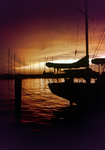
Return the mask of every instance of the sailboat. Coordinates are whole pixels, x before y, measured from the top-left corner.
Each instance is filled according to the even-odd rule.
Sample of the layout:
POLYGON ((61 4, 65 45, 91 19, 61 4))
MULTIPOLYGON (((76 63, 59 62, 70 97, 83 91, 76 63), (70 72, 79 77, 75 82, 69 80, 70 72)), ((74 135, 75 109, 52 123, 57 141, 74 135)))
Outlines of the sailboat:
MULTIPOLYGON (((98 104, 101 98, 104 101, 103 97, 104 99, 105 80, 105 75, 104 71, 100 76, 100 74, 92 70, 89 66, 89 59, 88 40, 88 13, 87 4, 87 0, 85 0, 85 26, 86 44, 86 56, 74 63, 70 64, 66 64, 60 63, 61 64, 48 62, 46 64, 47 67, 51 68, 51 67, 59 69, 60 68, 65 69, 64 71, 67 76, 67 79, 65 76, 65 81, 63 82, 53 83, 49 83, 48 85, 52 93, 58 96, 66 99, 69 100, 71 105, 74 103, 75 103, 79 106, 81 106, 92 107, 96 105, 97 102, 98 104), (78 83, 73 80, 76 78, 84 78, 86 82, 84 83, 78 83), (91 79, 94 78, 97 80, 93 83, 91 81, 91 79), (81 67, 86 67, 83 69, 81 69, 81 67), (75 71, 74 69, 75 67, 75 71), (69 75, 69 79, 68 77, 69 75)), ((101 59, 102 58, 92 59, 92 63, 100 65, 101 63, 101 65, 105 64, 105 58, 101 59)))

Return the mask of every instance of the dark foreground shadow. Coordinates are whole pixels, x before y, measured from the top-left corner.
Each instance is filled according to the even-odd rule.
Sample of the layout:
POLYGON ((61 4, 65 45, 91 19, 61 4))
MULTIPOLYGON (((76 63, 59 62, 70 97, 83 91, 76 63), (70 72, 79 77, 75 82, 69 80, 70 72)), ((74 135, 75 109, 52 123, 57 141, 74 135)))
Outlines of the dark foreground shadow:
POLYGON ((0 122, 0 149, 3 150, 35 150, 44 150, 48 149, 52 150, 56 150, 60 149, 61 150, 65 149, 78 150, 94 150, 92 149, 99 150, 99 149, 104 150, 105 148, 105 141, 104 143, 105 135, 105 113, 103 112, 98 112, 94 114, 86 111, 81 110, 81 109, 76 106, 72 107, 70 107, 62 109, 56 112, 52 121, 49 125, 45 125, 33 123, 23 123, 19 124, 11 123, 13 124, 8 124, 4 122, 0 122))

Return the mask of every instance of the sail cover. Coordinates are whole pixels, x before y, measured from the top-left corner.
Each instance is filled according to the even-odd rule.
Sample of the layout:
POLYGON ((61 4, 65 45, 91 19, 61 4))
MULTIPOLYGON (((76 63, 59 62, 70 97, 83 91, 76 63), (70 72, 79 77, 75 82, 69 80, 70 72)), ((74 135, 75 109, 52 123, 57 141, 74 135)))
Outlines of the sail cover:
POLYGON ((97 59, 93 59, 90 61, 94 64, 98 64, 97 65, 101 64, 101 65, 105 64, 105 58, 95 58, 97 59))
POLYGON ((72 63, 55 63, 47 62, 46 65, 47 67, 52 68, 50 67, 57 68, 74 68, 87 67, 88 63, 88 59, 86 55, 85 57, 84 57, 76 62, 72 63))

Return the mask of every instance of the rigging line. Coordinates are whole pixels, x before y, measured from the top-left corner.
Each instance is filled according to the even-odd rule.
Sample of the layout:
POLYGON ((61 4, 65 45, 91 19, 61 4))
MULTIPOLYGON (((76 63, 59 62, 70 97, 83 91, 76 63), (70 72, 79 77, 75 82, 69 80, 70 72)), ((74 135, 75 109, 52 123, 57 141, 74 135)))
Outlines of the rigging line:
MULTIPOLYGON (((78 40, 79 34, 79 23, 80 13, 77 13, 77 35, 76 44, 76 48, 75 52, 77 52, 78 44, 78 42, 79 38, 78 40)), ((77 7, 75 8, 78 8, 78 4, 79 4, 78 0, 77 0, 76 4, 77 2, 77 7)), ((75 58, 76 60, 76 56, 75 54, 75 58)))
MULTIPOLYGON (((77 7, 75 6, 76 12, 75 15, 76 15, 75 17, 76 17, 76 19, 73 19, 73 24, 72 24, 72 28, 73 30, 72 30, 72 37, 71 38, 73 38, 71 40, 72 41, 72 46, 74 50, 75 50, 74 46, 76 47, 77 46, 77 40, 78 40, 78 26, 80 25, 78 24, 78 16, 77 16, 78 13, 77 13, 77 7), (77 28, 77 37, 73 35, 76 35, 76 28, 77 28), (75 45, 73 46, 73 45, 75 45), (74 27, 74 28, 73 28, 74 27)), ((76 3, 78 5, 77 1, 76 3)), ((74 55, 74 58, 75 58, 75 55, 74 55)))
MULTIPOLYGON (((101 39, 100 44, 98 48, 97 53, 98 53, 99 50, 103 42, 105 35, 103 35, 102 40, 101 39)), ((96 55, 97 55, 97 54, 96 54, 96 55)))
POLYGON ((54 100, 55 99, 49 96, 40 95, 43 96, 41 97, 52 99, 54 100))
POLYGON ((102 43, 103 43, 103 41, 105 37, 105 35, 104 35, 99 47, 96 54, 96 57, 98 53, 102 43))
POLYGON ((94 35, 97 28, 101 19, 103 15, 105 10, 104 10, 99 20, 98 21, 98 22, 94 30, 92 36, 91 34, 90 40, 91 42, 93 35, 94 35))
POLYGON ((94 58, 98 50, 99 45, 100 47, 100 42, 102 44, 101 40, 102 42, 104 37, 105 27, 101 36, 98 44, 94 53, 93 57, 91 58, 94 58))
MULTIPOLYGON (((68 22, 67 22, 67 28, 66 27, 65 40, 64 40, 66 42, 66 38, 67 38, 67 32, 68 32, 69 22, 71 21, 68 19, 68 22)), ((69 15, 68 15, 69 16, 68 18, 70 18, 70 15, 71 15, 71 11, 69 11, 69 15)), ((66 44, 64 44, 64 46, 63 46, 63 51, 64 51, 65 47, 66 44)), ((71 6, 70 9, 71 9, 72 5, 70 5, 71 6)), ((69 2, 69 1, 68 1, 69 2)), ((68 6, 69 6, 69 5, 68 6)))
MULTIPOLYGON (((77 8, 85 17, 85 14, 82 10, 77 7, 77 8)), ((89 19, 94 20, 94 19, 88 16, 89 19)))
MULTIPOLYGON (((92 34, 91 32, 91 34, 89 38, 89 42, 93 41, 92 40, 92 38, 95 32, 95 29, 92 34)), ((94 30, 94 19, 93 21, 93 26, 92 24, 94 30)))
MULTIPOLYGON (((23 93, 24 93, 29 96, 35 100, 37 99, 34 97, 37 97, 37 95, 32 96, 31 94, 27 94, 23 89, 23 93)), ((55 99, 48 96, 46 96, 40 95, 45 98, 53 99, 55 99)))
POLYGON ((42 91, 43 92, 41 92, 37 94, 24 88, 21 89, 24 90, 25 90, 35 95, 41 95, 46 88, 47 86, 47 84, 46 84, 42 91))
POLYGON ((93 57, 91 58, 94 58, 97 50, 102 39, 104 32, 105 29, 104 29, 102 34, 101 35, 99 42, 94 53, 93 57))
MULTIPOLYGON (((103 42, 102 38, 104 37, 102 37, 104 33, 105 29, 100 33, 102 33, 98 44, 94 53, 92 57, 92 58, 97 57, 94 55, 96 55, 99 53, 95 51, 99 51, 98 47, 100 47, 99 43, 100 44, 101 43, 102 45, 101 39, 103 42), (96 53, 97 53, 97 54, 96 54, 96 53)), ((98 25, 103 15, 104 14, 102 14, 95 29, 93 33, 93 35, 91 37, 90 42, 92 38, 92 37, 93 36, 98 25)), ((104 18, 104 22, 101 28, 102 31, 103 28, 105 23, 105 19, 104 18)))
MULTIPOLYGON (((105 27, 103 31, 102 31, 100 39, 94 53, 92 57, 93 58, 97 56, 99 49, 100 48, 103 41, 105 29, 105 27), (101 41, 102 41, 102 42, 101 43, 101 41)), ((105 19, 104 22, 104 23, 101 29, 102 29, 105 23, 105 19)))
MULTIPOLYGON (((63 5, 61 12, 60 17, 57 24, 54 35, 52 42, 51 48, 52 48, 52 47, 54 43, 55 38, 58 28, 61 18, 65 5, 63 5)), ((65 3, 65 2, 64 1, 64 3, 65 3)), ((50 49, 50 50, 51 50, 51 49, 50 49)))
POLYGON ((34 97, 37 97, 37 95, 32 96, 31 94, 28 94, 24 91, 22 92, 29 96, 35 100, 37 99, 34 97))
POLYGON ((98 50, 98 48, 102 39, 103 35, 102 35, 96 48, 94 55, 95 58, 96 56, 96 54, 98 50))
POLYGON ((25 94, 31 96, 29 95, 33 95, 26 92, 23 90, 22 90, 25 94))
MULTIPOLYGON (((81 30, 81 27, 83 23, 82 23, 82 21, 80 21, 81 17, 82 17, 81 13, 84 15, 86 14, 84 13, 79 9, 77 5, 77 10, 79 10, 81 13, 78 13, 79 14, 79 17, 78 20, 79 20, 79 22, 78 22, 78 29, 80 29, 81 30)), ((81 41, 81 36, 79 37, 79 32, 82 32, 80 31, 78 32, 78 42, 79 40, 81 41)), ((84 57, 84 56, 86 52, 84 50, 82 54, 83 56, 82 57, 84 57)), ((79 44, 79 45, 81 45, 79 44)), ((89 17, 88 17, 89 18, 89 17)), ((92 18, 91 19, 92 19, 92 18)), ((82 27, 83 28, 83 27, 82 27)), ((83 29, 82 29, 83 30, 83 29)), ((83 44, 83 43, 82 43, 83 44)))
MULTIPOLYGON (((33 96, 26 93, 24 92, 26 91, 23 91, 25 94, 31 97, 35 100, 36 100, 33 96)), ((35 96, 37 96, 36 94, 35 96)))
POLYGON ((79 27, 78 22, 79 17, 78 16, 78 12, 77 15, 77 37, 76 44, 76 48, 77 50, 78 42, 78 25, 79 27))
POLYGON ((29 93, 26 94, 28 95, 33 95, 37 96, 42 94, 40 93, 36 94, 28 90, 24 89, 21 90, 25 92, 24 90, 28 91, 29 93))

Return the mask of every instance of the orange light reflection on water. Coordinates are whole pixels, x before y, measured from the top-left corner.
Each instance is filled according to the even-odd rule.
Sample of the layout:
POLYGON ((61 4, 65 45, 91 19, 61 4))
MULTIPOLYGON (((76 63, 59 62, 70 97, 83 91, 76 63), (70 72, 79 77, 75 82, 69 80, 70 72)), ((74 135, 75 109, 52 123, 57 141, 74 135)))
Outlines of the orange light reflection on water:
POLYGON ((24 88, 22 94, 22 122, 36 122, 41 123, 41 124, 46 122, 46 123, 50 121, 54 116, 53 111, 56 111, 60 109, 60 108, 67 107, 70 105, 70 102, 64 99, 59 97, 52 94, 47 85, 48 84, 48 80, 46 79, 24 79, 22 82, 22 87, 24 88))

